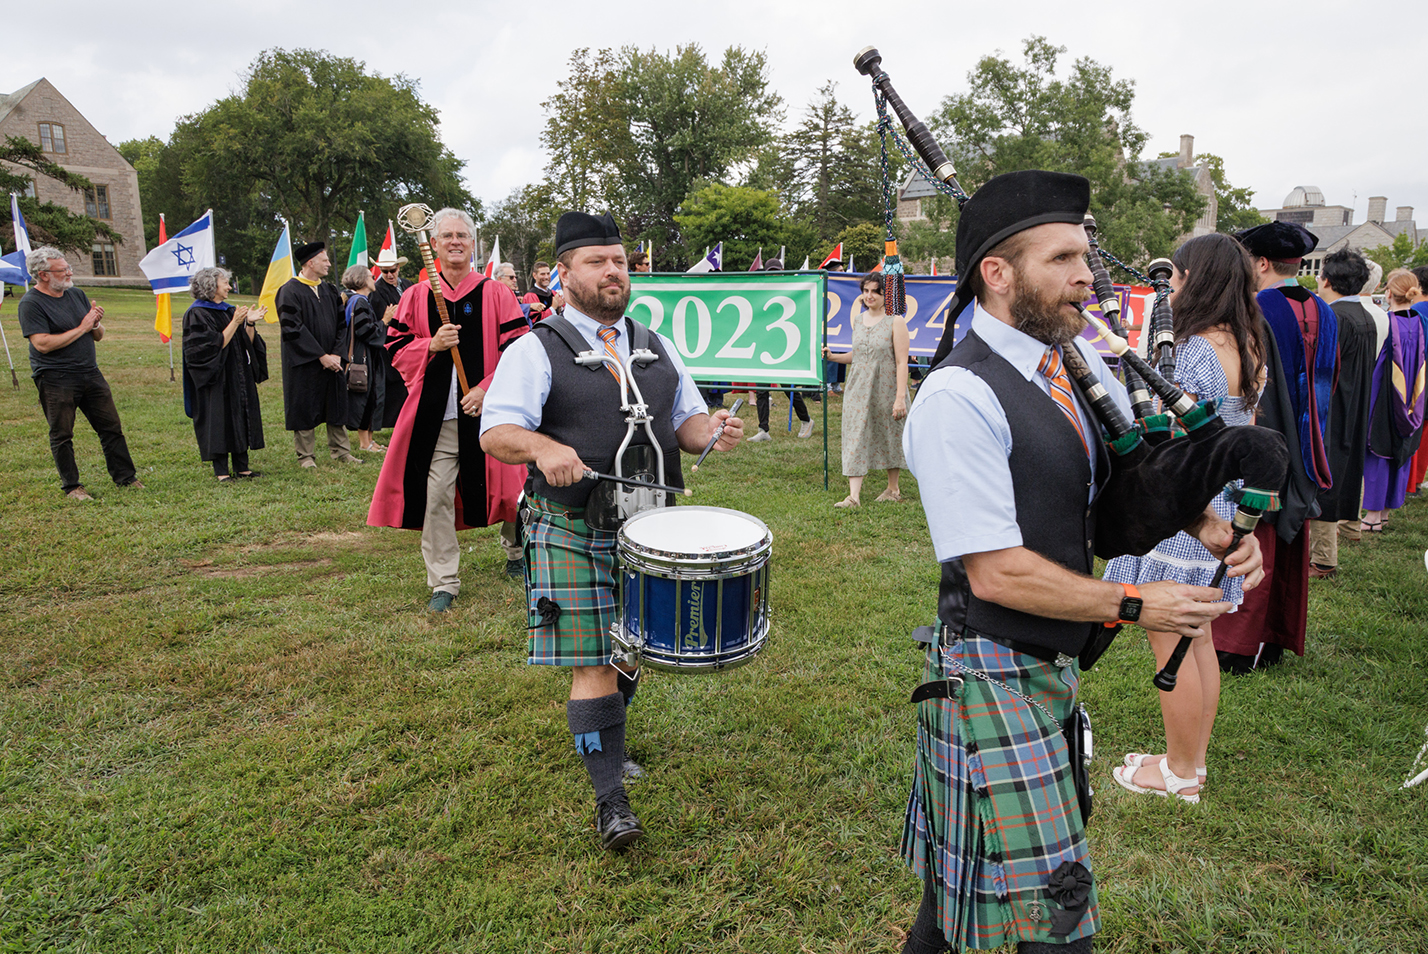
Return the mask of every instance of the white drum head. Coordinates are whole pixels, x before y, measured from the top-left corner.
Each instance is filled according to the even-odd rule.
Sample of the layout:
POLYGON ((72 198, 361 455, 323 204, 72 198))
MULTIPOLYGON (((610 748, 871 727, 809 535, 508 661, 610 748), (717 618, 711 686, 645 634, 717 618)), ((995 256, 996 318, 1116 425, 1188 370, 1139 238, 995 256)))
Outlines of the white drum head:
POLYGON ((757 547, 768 535, 768 529, 763 522, 747 514, 730 509, 710 507, 675 507, 646 511, 627 521, 622 532, 630 542, 643 550, 668 554, 680 553, 695 556, 703 554, 742 551, 757 547))

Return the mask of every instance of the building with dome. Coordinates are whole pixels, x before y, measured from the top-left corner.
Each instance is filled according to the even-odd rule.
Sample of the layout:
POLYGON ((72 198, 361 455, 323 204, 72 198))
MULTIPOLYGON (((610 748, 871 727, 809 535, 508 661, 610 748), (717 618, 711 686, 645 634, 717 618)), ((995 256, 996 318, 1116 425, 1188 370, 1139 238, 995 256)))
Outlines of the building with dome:
POLYGON ((1366 221, 1354 225, 1354 210, 1350 207, 1327 204, 1323 191, 1315 186, 1295 186, 1286 197, 1282 208, 1259 210, 1261 215, 1270 220, 1290 222, 1302 225, 1318 238, 1318 246, 1301 264, 1300 275, 1319 275, 1324 255, 1346 247, 1365 250, 1391 244, 1399 234, 1405 233, 1414 246, 1428 238, 1428 230, 1420 231, 1413 218, 1414 209, 1410 206, 1396 207, 1394 220, 1387 220, 1387 198, 1382 196, 1369 197, 1366 221))

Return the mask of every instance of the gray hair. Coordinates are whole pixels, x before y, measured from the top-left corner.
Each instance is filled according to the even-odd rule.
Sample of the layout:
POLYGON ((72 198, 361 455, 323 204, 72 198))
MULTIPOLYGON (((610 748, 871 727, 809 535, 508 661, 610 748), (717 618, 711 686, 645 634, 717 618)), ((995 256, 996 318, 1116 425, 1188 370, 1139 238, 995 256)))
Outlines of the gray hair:
POLYGON ((218 282, 220 278, 228 280, 231 284, 232 274, 229 270, 219 267, 204 267, 191 276, 189 284, 190 292, 195 300, 216 301, 215 297, 218 290, 218 282))
POLYGON ((432 235, 434 239, 443 219, 455 218, 461 221, 474 238, 476 231, 476 227, 471 217, 465 212, 459 209, 448 207, 442 209, 435 213, 431 221, 432 227, 432 235))
POLYGON ((515 266, 509 262, 500 262, 493 271, 493 277, 498 279, 508 272, 514 277, 516 274, 515 266))
POLYGON ((1365 295, 1372 295, 1382 281, 1383 275, 1383 270, 1381 265, 1377 262, 1369 260, 1368 264, 1370 272, 1369 279, 1362 289, 1360 294, 1365 295))
POLYGON ((37 280, 39 273, 47 269, 49 261, 54 259, 65 260, 63 253, 56 248, 49 246, 42 246, 32 250, 26 257, 26 271, 37 280))
POLYGON ((368 267, 358 264, 345 269, 341 279, 341 284, 350 291, 359 292, 374 280, 368 267))

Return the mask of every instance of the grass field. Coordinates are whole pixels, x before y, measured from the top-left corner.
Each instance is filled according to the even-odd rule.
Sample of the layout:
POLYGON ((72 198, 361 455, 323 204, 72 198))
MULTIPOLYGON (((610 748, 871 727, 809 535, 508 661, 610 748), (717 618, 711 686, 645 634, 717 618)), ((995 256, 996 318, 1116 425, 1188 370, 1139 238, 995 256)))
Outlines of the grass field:
MULTIPOLYGON (((378 462, 300 471, 282 423, 276 330, 266 327, 275 379, 261 386, 269 447, 253 455, 261 480, 220 487, 198 455, 146 292, 99 291, 109 333, 99 347, 146 490, 117 489, 106 479, 96 436, 80 421, 75 450, 94 504, 61 497, 11 299, 1 313, 21 388, 0 387, 0 598, 0 951, 81 952, 897 952, 921 891, 897 854, 910 775, 916 712, 906 701, 921 666, 907 634, 934 614, 937 577, 914 480, 904 479, 905 504, 872 504, 881 478, 870 477, 860 510, 832 510, 847 488, 837 474, 837 400, 830 402, 834 483, 823 491, 820 442, 787 436, 710 459, 693 480, 695 503, 736 508, 764 519, 774 531, 771 646, 750 666, 718 676, 651 675, 630 714, 631 748, 651 774, 630 793, 649 835, 619 857, 599 851, 590 824, 591 794, 564 720, 568 674, 526 665, 522 591, 506 579, 493 529, 464 533, 463 592, 451 613, 431 618, 416 534, 364 526, 378 462)), ((1383 535, 1344 547, 1339 577, 1313 583, 1308 652, 1271 672, 1226 681, 1203 804, 1191 807, 1125 794, 1109 780, 1122 752, 1163 745, 1148 646, 1129 630, 1083 683, 1097 734, 1097 807, 1090 831, 1104 917, 1100 952, 1420 952, 1428 948, 1428 785, 1401 791, 1428 722, 1427 505, 1412 499, 1383 535)))

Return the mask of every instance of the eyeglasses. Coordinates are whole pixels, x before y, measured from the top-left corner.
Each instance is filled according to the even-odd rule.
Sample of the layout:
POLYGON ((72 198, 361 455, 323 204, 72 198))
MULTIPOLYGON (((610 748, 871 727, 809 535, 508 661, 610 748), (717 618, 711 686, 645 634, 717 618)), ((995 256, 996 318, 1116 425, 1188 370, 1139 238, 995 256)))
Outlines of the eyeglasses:
POLYGON ((381 270, 383 274, 396 274, 398 270, 395 268, 382 268, 381 270))
POLYGON ((50 268, 41 271, 47 271, 54 274, 73 274, 73 266, 66 266, 63 268, 50 268))
POLYGON ((446 239, 468 240, 472 238, 472 234, 463 232, 458 233, 446 232, 442 232, 437 234, 437 238, 446 239))

